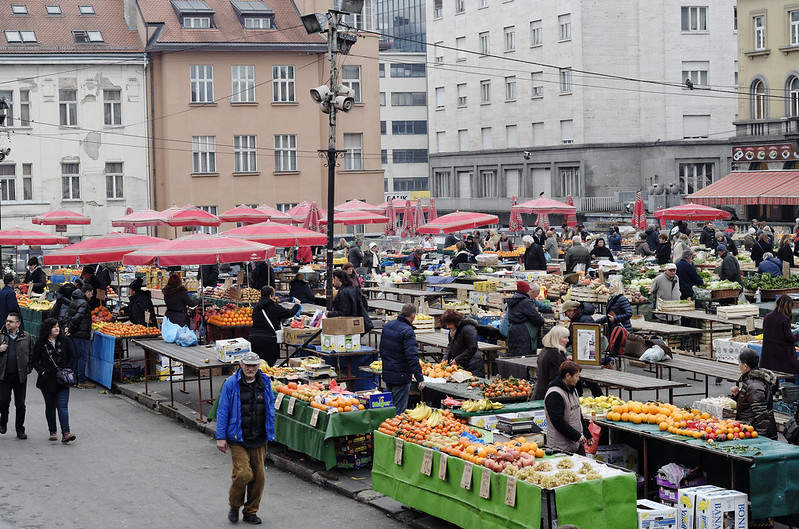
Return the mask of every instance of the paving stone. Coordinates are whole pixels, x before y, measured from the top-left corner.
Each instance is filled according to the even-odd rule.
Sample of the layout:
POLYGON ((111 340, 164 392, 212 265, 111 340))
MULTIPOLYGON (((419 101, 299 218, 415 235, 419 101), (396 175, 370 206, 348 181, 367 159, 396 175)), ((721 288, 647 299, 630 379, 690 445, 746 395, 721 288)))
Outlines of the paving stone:
POLYGON ((380 493, 370 489, 362 491, 355 495, 355 500, 364 503, 369 503, 369 502, 379 498, 384 497, 384 495, 380 493))
POLYGON ((388 514, 395 515, 402 512, 408 508, 408 507, 388 496, 384 496, 368 502, 368 504, 375 507, 388 514))

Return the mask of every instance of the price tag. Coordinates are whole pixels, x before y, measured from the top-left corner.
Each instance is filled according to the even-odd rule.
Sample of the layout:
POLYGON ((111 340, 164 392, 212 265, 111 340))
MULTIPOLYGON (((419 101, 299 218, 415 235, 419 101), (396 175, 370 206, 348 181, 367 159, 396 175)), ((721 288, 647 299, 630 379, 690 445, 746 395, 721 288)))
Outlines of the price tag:
POLYGON ((755 331, 754 316, 748 316, 746 319, 746 327, 747 333, 751 333, 755 331))
POLYGON ((319 416, 319 412, 320 412, 319 408, 314 408, 312 412, 312 415, 309 423, 311 427, 315 427, 317 424, 319 416))
POLYGON ((297 399, 295 397, 291 397, 289 401, 288 408, 287 412, 291 415, 293 415, 296 402, 297 399))
POLYGON ((514 476, 508 476, 507 478, 505 496, 505 504, 511 507, 515 507, 516 501, 516 492, 517 478, 514 476))
POLYGON ((461 478, 460 487, 470 491, 472 487, 472 480, 473 464, 467 462, 464 467, 463 473, 461 478))
POLYGON ((394 461, 396 465, 402 465, 404 440, 399 437, 395 439, 395 450, 394 461))
POLYGON ((275 403, 275 409, 278 410, 280 409, 283 398, 284 398, 285 394, 281 393, 279 393, 276 398, 275 403))
POLYGON ((429 448, 425 448, 424 454, 421 466, 421 473, 427 476, 431 476, 432 472, 433 454, 433 450, 429 448))
POLYGON ((481 475, 481 481, 479 494, 481 498, 488 499, 490 498, 491 472, 487 468, 483 468, 481 475))
POLYGON ((443 480, 447 480, 447 469, 448 455, 444 453, 440 453, 440 460, 439 464, 438 475, 439 479, 443 480))

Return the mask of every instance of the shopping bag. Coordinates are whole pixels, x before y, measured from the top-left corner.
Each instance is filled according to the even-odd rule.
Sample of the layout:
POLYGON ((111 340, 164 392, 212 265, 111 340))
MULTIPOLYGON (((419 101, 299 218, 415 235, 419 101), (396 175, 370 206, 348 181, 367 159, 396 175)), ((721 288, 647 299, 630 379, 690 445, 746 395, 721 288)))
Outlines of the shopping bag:
POLYGON ((172 323, 167 317, 164 317, 162 321, 162 325, 161 329, 162 337, 166 343, 173 343, 176 341, 178 330, 181 328, 176 324, 172 323))
POLYGON ((175 343, 180 346, 187 347, 193 346, 198 344, 197 336, 194 331, 187 326, 184 326, 179 328, 177 332, 175 343))
POLYGON ((498 327, 499 332, 504 336, 507 337, 509 333, 510 326, 508 316, 508 309, 507 305, 505 305, 503 318, 501 320, 498 327))
POLYGON ((590 447, 586 444, 585 450, 587 454, 595 454, 597 450, 600 436, 601 434, 601 427, 598 425, 591 419, 589 423, 589 431, 592 437, 593 441, 590 447))

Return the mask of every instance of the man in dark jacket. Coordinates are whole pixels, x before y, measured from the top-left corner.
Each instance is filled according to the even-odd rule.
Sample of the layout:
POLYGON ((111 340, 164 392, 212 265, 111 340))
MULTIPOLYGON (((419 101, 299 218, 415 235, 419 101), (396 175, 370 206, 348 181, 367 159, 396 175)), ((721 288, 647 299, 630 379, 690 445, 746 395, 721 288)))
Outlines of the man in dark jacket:
POLYGON ((361 240, 356 240, 349 248, 348 256, 348 260, 356 269, 361 267, 363 260, 364 256, 361 248, 362 242, 361 240))
POLYGON ((523 259, 524 270, 546 270, 547 265, 546 260, 542 246, 531 236, 527 235, 523 237, 523 243, 526 247, 523 259))
POLYGON ((302 303, 308 303, 312 304, 316 303, 315 297, 313 292, 308 284, 304 279, 304 274, 298 272, 293 280, 289 282, 289 296, 297 299, 302 303))
POLYGON ((28 294, 34 293, 39 294, 43 293, 47 282, 47 276, 39 264, 38 258, 32 257, 27 261, 28 269, 22 283, 24 284, 28 284, 28 294))
POLYGON ((782 261, 773 256, 773 254, 767 252, 763 255, 763 259, 758 266, 757 271, 759 273, 768 273, 774 277, 781 276, 782 274, 782 261))
POLYGON ((255 266, 253 273, 253 288, 260 291, 265 286, 271 286, 275 289, 275 276, 274 271, 269 261, 258 262, 255 266))
POLYGON ((544 319, 538 311, 534 302, 530 297, 530 285, 523 281, 517 281, 517 292, 507 302, 508 321, 510 325, 507 346, 508 356, 527 356, 535 353, 538 345, 540 330, 544 323, 544 319))
POLYGON ((654 254, 656 252, 659 245, 659 229, 656 225, 652 225, 645 231, 647 243, 651 252, 654 254))
POLYGON ((418 346, 413 325, 416 314, 416 307, 411 304, 404 304, 398 317, 384 325, 380 342, 380 355, 382 362, 382 377, 392 395, 392 399, 397 415, 401 415, 407 407, 410 385, 412 377, 416 379, 421 390, 424 386, 424 378, 418 358, 418 346))
POLYGON ((714 227, 711 222, 708 222, 700 234, 699 240, 699 244, 712 250, 716 250, 717 244, 714 227))
POLYGON ((129 286, 129 302, 127 310, 129 317, 131 323, 148 326, 152 324, 157 326, 157 319, 152 301, 151 292, 148 290, 143 290, 143 282, 142 278, 136 278, 129 286))
POLYGON ((587 271, 591 261, 591 258, 589 249, 583 245, 580 236, 575 236, 572 240, 572 247, 568 249, 564 256, 565 266, 565 273, 571 273, 580 270, 587 271))
POLYGON ((773 401, 772 388, 776 386, 777 378, 773 372, 759 367, 759 355, 752 349, 744 348, 739 355, 739 367, 742 375, 739 380, 741 387, 735 386, 731 387, 732 398, 737 401, 736 420, 752 425, 759 436, 763 436, 777 441, 778 432, 773 411, 773 401))
POLYGON ((31 372, 33 366, 30 361, 34 343, 33 336, 21 329, 22 318, 18 312, 9 312, 4 320, 5 325, 0 332, 0 434, 6 434, 11 398, 13 392, 15 408, 15 426, 17 438, 22 440, 27 439, 24 426, 27 375, 31 372))
POLYGON ((685 252, 680 260, 676 264, 676 273, 679 280, 679 286, 682 300, 694 297, 693 286, 704 286, 704 281, 699 275, 695 266, 692 262, 693 256, 690 250, 685 252))
POLYGON ((92 287, 91 296, 87 295, 90 311, 100 306, 102 300, 100 299, 101 295, 105 300, 105 291, 95 273, 95 268, 93 265, 85 266, 82 272, 82 279, 85 285, 89 285, 92 287), (100 292, 104 294, 97 294, 100 292))
POLYGON ((218 283, 219 273, 219 268, 218 264, 211 264, 209 265, 202 265, 201 269, 202 287, 216 287, 218 283))
POLYGON ((742 285, 742 282, 739 263, 737 258, 728 251, 726 245, 719 245, 718 250, 718 254, 722 259, 721 269, 719 273, 720 280, 727 280, 737 282, 742 285))
POLYGON ((69 306, 65 324, 65 333, 71 338, 74 345, 76 355, 74 371, 78 382, 76 387, 83 389, 88 389, 96 386, 87 379, 86 372, 89 357, 91 353, 91 310, 88 298, 93 290, 92 285, 87 283, 80 289, 72 292, 72 301, 69 306))
POLYGON ((6 274, 3 279, 4 286, 0 291, 0 324, 6 321, 6 316, 12 312, 19 313, 20 309, 17 300, 16 295, 13 289, 13 283, 15 278, 13 274, 6 274))

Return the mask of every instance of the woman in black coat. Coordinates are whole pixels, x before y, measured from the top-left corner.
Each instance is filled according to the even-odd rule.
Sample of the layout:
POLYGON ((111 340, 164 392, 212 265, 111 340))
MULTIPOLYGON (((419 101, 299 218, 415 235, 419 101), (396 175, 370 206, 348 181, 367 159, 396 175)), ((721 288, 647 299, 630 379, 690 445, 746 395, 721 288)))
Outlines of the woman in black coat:
POLYGON ((279 357, 280 348, 276 338, 276 331, 282 328, 282 321, 293 317, 300 308, 299 302, 295 297, 294 304, 291 308, 284 308, 276 299, 274 289, 270 286, 264 286, 261 290, 261 297, 259 301, 253 308, 252 316, 253 324, 249 339, 252 351, 256 353, 272 367, 279 357))
POLYGON ((668 239, 668 235, 664 233, 659 235, 659 244, 655 252, 655 255, 657 264, 662 265, 672 262, 671 255, 671 244, 668 239))
POLYGON ((624 294, 624 289, 623 284, 618 278, 610 281, 610 297, 606 306, 606 314, 597 320, 597 323, 608 323, 607 333, 609 337, 616 326, 620 326, 624 327, 628 333, 632 332, 632 327, 630 321, 632 314, 632 309, 629 301, 624 294))
POLYGON ((456 253, 452 260, 450 265, 452 270, 458 270, 461 263, 469 263, 469 254, 466 248, 466 244, 462 241, 458 241, 455 245, 456 249, 456 253))
POLYGON ((780 241, 780 245, 776 255, 781 261, 789 263, 789 267, 795 267, 794 254, 794 249, 791 244, 791 234, 786 234, 782 236, 780 241))
POLYGON ((556 325, 542 339, 542 347, 537 357, 536 378, 536 383, 533 396, 533 400, 543 400, 552 381, 558 378, 559 370, 560 365, 571 357, 566 350, 570 337, 568 328, 561 325, 556 325))
POLYGON ((794 333, 791 328, 793 301, 789 296, 780 296, 775 305, 775 309, 767 314, 763 320, 763 350, 760 362, 760 367, 779 372, 799 374, 799 359, 795 351, 795 346, 799 339, 799 334, 794 333))
POLYGON ((732 397, 737 401, 736 420, 752 425, 759 436, 767 437, 776 441, 778 432, 773 411, 773 401, 772 388, 776 385, 777 378, 774 373, 766 369, 758 368, 759 358, 758 353, 746 347, 739 355, 739 367, 742 374, 740 379, 741 387, 733 386, 731 389, 732 397))
POLYGON ((477 377, 484 377, 485 371, 482 355, 478 348, 477 322, 470 318, 465 318, 458 312, 448 308, 441 317, 441 323, 450 330, 448 347, 443 360, 467 370, 477 377))
POLYGON ((615 260, 609 248, 606 246, 604 238, 599 237, 596 241, 593 249, 590 253, 592 260, 606 260, 615 261, 615 260))
POLYGON ((72 341, 62 333, 58 321, 53 318, 46 318, 41 326, 38 339, 33 349, 31 362, 33 367, 39 375, 36 384, 43 396, 45 403, 45 414, 50 434, 49 438, 52 442, 57 440, 56 414, 61 427, 62 435, 62 443, 67 443, 77 438, 70 430, 68 409, 69 393, 69 386, 59 386, 56 377, 56 368, 72 368, 75 357, 72 341))
POLYGON ((507 303, 509 329, 508 333, 507 354, 514 357, 532 355, 537 350, 538 338, 544 320, 537 310, 533 300, 529 296, 530 288, 529 284, 520 280, 517 284, 517 291, 507 303))
POLYGON ((189 324, 187 308, 197 306, 198 302, 198 298, 190 296, 179 275, 173 272, 168 279, 167 283, 162 289, 164 300, 166 307, 165 317, 175 324, 182 327, 189 324))
POLYGON ((152 299, 151 292, 142 290, 143 282, 142 278, 136 278, 129 286, 129 302, 127 310, 130 322, 136 324, 147 326, 152 325, 157 325, 157 319, 152 299))
POLYGON ((289 282, 289 296, 297 299, 301 303, 306 303, 315 304, 316 302, 314 294, 309 285, 304 279, 304 274, 298 273, 293 280, 289 282))
POLYGON ((333 272, 333 283, 338 292, 335 296, 332 305, 333 310, 327 312, 327 317, 364 317, 364 332, 369 332, 374 326, 368 313, 368 307, 365 299, 360 289, 352 283, 351 277, 341 269, 338 269, 333 272))
POLYGON ((766 233, 761 233, 758 237, 753 246, 751 252, 751 257, 755 264, 758 265, 763 261, 763 255, 766 253, 774 253, 772 245, 766 233))

